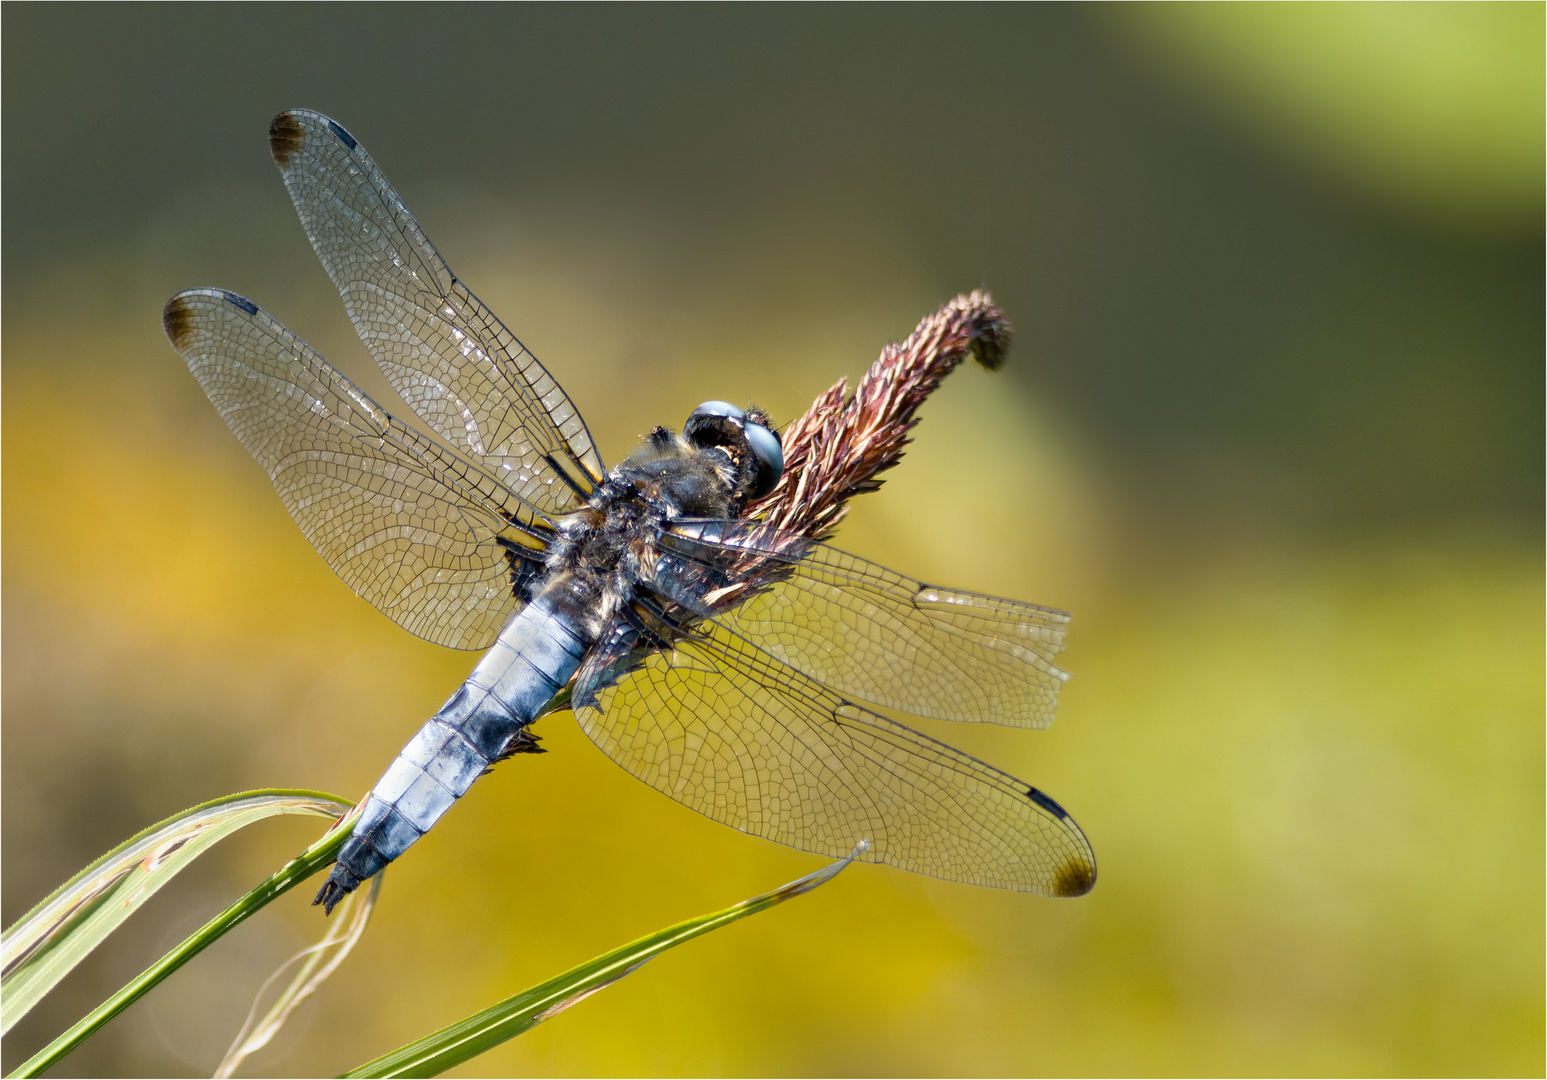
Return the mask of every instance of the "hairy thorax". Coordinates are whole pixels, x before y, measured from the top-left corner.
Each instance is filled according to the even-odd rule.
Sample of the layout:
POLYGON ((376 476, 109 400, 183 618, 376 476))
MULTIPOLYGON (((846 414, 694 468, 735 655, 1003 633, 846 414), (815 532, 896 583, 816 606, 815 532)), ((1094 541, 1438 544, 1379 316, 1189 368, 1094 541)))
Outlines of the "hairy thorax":
POLYGON ((738 495, 739 464, 734 453, 723 447, 696 448, 666 429, 659 428, 591 494, 587 507, 562 519, 546 560, 547 580, 538 591, 594 641, 618 615, 633 604, 641 582, 652 580, 658 530, 667 522, 683 518, 730 518, 738 515, 744 498, 738 495))

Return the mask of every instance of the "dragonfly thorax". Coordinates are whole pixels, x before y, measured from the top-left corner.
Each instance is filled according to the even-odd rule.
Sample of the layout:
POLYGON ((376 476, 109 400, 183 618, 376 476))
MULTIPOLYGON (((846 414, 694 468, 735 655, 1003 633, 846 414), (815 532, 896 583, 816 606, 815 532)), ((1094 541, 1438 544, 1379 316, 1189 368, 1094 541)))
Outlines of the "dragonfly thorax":
POLYGON ((767 450, 751 441, 760 436, 778 450, 777 438, 769 431, 766 415, 722 406, 735 413, 705 411, 724 404, 713 402, 695 411, 682 435, 660 426, 591 494, 587 507, 563 520, 547 557, 548 580, 540 590, 595 640, 635 602, 639 585, 654 579, 655 537, 667 522, 687 518, 731 519, 739 516, 748 499, 767 490, 778 477, 777 466, 770 464, 767 450))

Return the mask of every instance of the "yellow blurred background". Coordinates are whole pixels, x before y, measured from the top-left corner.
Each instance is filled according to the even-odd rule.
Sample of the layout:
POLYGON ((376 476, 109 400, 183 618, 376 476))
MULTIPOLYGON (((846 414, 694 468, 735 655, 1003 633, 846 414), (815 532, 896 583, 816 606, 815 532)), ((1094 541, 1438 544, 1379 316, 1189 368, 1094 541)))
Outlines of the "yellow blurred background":
MULTIPOLYGON (((786 420, 956 292, 986 285, 1018 326, 1006 371, 962 370, 930 401, 908 458, 840 531, 838 545, 922 578, 1071 609, 1068 688, 1049 732, 921 727, 1046 789, 1072 810, 1096 846, 1102 878, 1087 899, 1054 902, 857 865, 820 892, 682 947, 458 1075, 1540 1074, 1543 1060, 1542 4, 1146 7, 5 7, 3 29, 4 570, 3 901, 7 925, 80 866, 141 827, 196 802, 248 787, 312 786, 358 798, 475 660, 411 639, 331 576, 160 335, 160 305, 178 288, 215 284, 252 296, 393 407, 305 241, 265 147, 267 119, 286 106, 321 108, 366 144, 454 267, 566 385, 611 461, 706 398, 753 399, 786 420)), ((702 819, 621 773, 561 714, 540 723, 550 755, 504 764, 388 874, 376 920, 357 952, 246 1075, 334 1074, 640 934, 774 887, 821 863, 702 819)), ((209 1075, 266 974, 324 927, 302 888, 190 965, 54 1070, 55 1075, 209 1075)), ((156 899, 12 1033, 3 1063, 13 1066, 316 834, 314 823, 250 829, 156 899)))

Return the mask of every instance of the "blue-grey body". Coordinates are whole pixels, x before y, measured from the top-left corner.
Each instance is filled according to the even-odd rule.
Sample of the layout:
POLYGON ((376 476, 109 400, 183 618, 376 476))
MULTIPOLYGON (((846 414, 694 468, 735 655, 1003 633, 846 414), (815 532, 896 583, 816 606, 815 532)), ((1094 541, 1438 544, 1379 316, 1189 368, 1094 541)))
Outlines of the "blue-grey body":
POLYGON ((510 587, 524 602, 466 681, 409 742, 374 787, 317 900, 328 908, 408 850, 492 764, 512 754, 539 750, 527 726, 569 684, 576 703, 594 703, 596 692, 630 667, 642 638, 663 643, 697 614, 706 614, 705 594, 727 583, 724 574, 690 570, 655 549, 663 527, 686 516, 731 517, 749 497, 766 491, 777 481, 783 463, 779 446, 762 413, 711 400, 694 411, 680 436, 658 427, 633 455, 596 485, 583 508, 533 532, 544 540, 541 552, 507 540, 510 587))
POLYGON ((536 748, 524 730, 569 681, 583 661, 589 645, 570 622, 540 597, 518 612, 466 681, 412 739, 373 788, 350 838, 341 849, 333 875, 345 891, 380 871, 417 841, 492 764, 519 749, 536 748))

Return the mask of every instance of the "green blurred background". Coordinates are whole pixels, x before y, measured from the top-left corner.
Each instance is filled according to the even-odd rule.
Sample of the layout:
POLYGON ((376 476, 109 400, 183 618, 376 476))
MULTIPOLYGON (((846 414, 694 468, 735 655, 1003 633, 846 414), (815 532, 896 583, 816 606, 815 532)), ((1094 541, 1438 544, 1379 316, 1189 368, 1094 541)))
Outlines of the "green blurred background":
MULTIPOLYGON (((409 638, 330 575, 160 335, 159 307, 178 288, 211 283, 249 294, 390 403, 299 229, 265 144, 268 118, 291 105, 329 112, 368 146, 454 266, 568 386, 610 461, 705 398, 754 399, 786 419, 958 291, 986 285, 1017 323, 1016 350, 1000 375, 964 369, 928 405, 909 458, 840 531, 839 545, 925 578, 1071 609, 1068 690, 1050 732, 926 729, 1047 789, 1074 811, 1102 860, 1099 887, 1082 901, 1048 901, 858 866, 815 895, 681 948, 460 1074, 1540 1074, 1543 1068, 1543 5, 804 7, 12 6, 4 7, 4 920, 8 923, 80 866, 135 830, 197 801, 252 786, 313 786, 358 797, 474 661, 409 638)), ((388 875, 377 920, 354 957, 248 1074, 332 1074, 644 932, 788 881, 820 861, 719 827, 631 780, 561 715, 540 725, 552 754, 504 765, 388 875)), ((297 892, 177 975, 55 1070, 57 1075, 209 1075, 266 973, 324 925, 297 892)), ((21 1025, 3 1048, 8 1069, 316 833, 299 822, 258 827, 171 887, 21 1025)))

